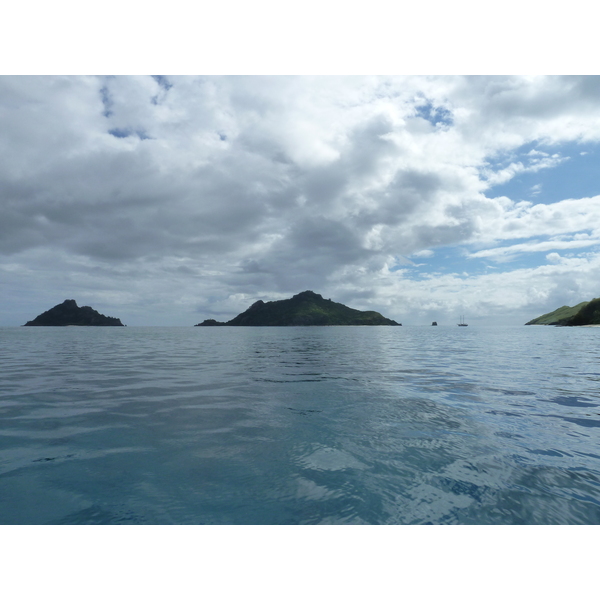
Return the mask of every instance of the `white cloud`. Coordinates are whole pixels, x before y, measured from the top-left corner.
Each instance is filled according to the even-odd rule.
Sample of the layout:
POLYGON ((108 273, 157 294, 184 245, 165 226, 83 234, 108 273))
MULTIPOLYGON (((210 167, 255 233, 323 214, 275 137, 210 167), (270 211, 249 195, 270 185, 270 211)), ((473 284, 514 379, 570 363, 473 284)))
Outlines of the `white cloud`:
MULTIPOLYGON (((377 303, 362 303, 363 308, 371 306, 404 322, 426 324, 434 319, 443 324, 452 324, 459 314, 465 314, 481 324, 502 322, 517 325, 565 304, 571 305, 598 296, 597 281, 600 274, 600 254, 572 258, 563 258, 555 263, 534 268, 523 268, 499 273, 493 272, 477 276, 467 276, 456 274, 437 274, 421 280, 394 279, 381 274, 387 285, 381 285, 377 303)), ((368 289, 370 278, 365 277, 361 283, 368 289)))
POLYGON ((490 205, 485 219, 481 221, 476 238, 476 242, 492 245, 495 241, 535 237, 548 235, 553 236, 578 232, 594 231, 596 239, 600 234, 600 229, 598 225, 600 217, 600 195, 590 198, 570 199, 550 204, 533 204, 529 202, 508 203, 505 198, 497 198, 490 201, 490 205))
POLYGON ((543 186, 541 185, 543 184, 536 184, 530 188, 530 196, 536 196, 540 194, 543 186))
POLYGON ((562 250, 586 247, 592 246, 600 244, 600 238, 591 240, 571 240, 567 241, 559 240, 552 240, 541 242, 531 242, 509 246, 489 249, 472 253, 467 256, 470 258, 494 258, 499 259, 508 255, 520 254, 534 252, 546 252, 551 249, 562 249, 562 250))

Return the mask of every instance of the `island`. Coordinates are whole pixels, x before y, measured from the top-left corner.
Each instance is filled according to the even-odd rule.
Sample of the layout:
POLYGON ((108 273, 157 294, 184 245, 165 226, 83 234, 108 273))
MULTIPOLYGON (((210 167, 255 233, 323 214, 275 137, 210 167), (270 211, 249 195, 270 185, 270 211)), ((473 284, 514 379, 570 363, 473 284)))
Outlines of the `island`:
POLYGON ((385 318, 379 312, 353 309, 329 299, 325 299, 319 294, 308 290, 295 295, 289 299, 266 302, 259 300, 253 304, 244 312, 227 322, 220 322, 213 319, 206 320, 195 326, 332 326, 357 325, 382 325, 401 326, 401 323, 385 318))
POLYGON ((119 318, 109 317, 99 313, 91 307, 87 306, 78 307, 76 301, 72 299, 67 299, 62 303, 57 305, 45 312, 41 314, 31 321, 26 322, 24 326, 124 326, 119 318))
POLYGON ((540 316, 526 323, 525 325, 544 325, 567 326, 577 326, 600 325, 600 297, 587 302, 582 302, 573 307, 565 306, 559 308, 552 312, 540 316))

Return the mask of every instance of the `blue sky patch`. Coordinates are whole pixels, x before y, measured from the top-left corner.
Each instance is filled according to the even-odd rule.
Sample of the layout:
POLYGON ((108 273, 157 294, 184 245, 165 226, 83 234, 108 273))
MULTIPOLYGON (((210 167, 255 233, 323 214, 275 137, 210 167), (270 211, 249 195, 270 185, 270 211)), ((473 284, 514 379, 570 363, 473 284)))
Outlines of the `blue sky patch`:
POLYGON ((541 156, 528 154, 532 151, 545 153, 550 157, 557 154, 562 158, 568 158, 555 166, 532 172, 517 173, 510 181, 490 188, 485 194, 489 197, 506 196, 517 202, 523 200, 535 203, 542 203, 546 204, 573 198, 575 199, 600 195, 600 144, 578 144, 573 142, 567 144, 548 146, 533 143, 523 146, 516 151, 496 162, 492 167, 496 170, 507 167, 511 162, 521 162, 526 166, 531 164, 531 159, 541 156))
POLYGON ((173 84, 169 83, 169 82, 166 76, 162 75, 153 75, 152 77, 159 85, 161 87, 167 91, 173 87, 173 84))
POLYGON ((465 248, 461 246, 449 246, 427 251, 426 255, 412 255, 408 258, 414 265, 406 265, 403 260, 396 266, 389 270, 396 271, 402 269, 406 271, 405 277, 412 279, 420 279, 425 276, 435 273, 442 275, 446 275, 454 273, 462 274, 464 271, 470 275, 486 272, 486 265, 492 261, 486 260, 467 260, 465 248))
MULTIPOLYGON (((161 95, 164 99, 164 94, 170 90, 174 86, 168 80, 166 76, 160 75, 153 75, 152 77, 158 84, 163 91, 161 95)), ((159 105, 160 99, 159 94, 151 97, 151 103, 155 105, 159 105)))
POLYGON ((108 131, 108 133, 118 138, 124 138, 128 137, 132 135, 132 131, 128 129, 125 129, 115 128, 108 131))
POLYGON ((112 110, 113 103, 110 96, 107 86, 103 86, 100 90, 101 99, 104 107, 103 116, 108 118, 113 114, 112 110))
POLYGON ((107 132, 115 137, 120 138, 125 138, 129 137, 133 135, 137 136, 140 140, 153 139, 142 131, 134 131, 130 129, 126 128, 113 128, 107 132))
POLYGON ((435 126, 439 124, 444 125, 452 125, 453 121, 451 112, 443 107, 435 107, 432 102, 429 101, 418 107, 415 115, 428 121, 435 126))
MULTIPOLYGON (((390 271, 404 270, 404 277, 413 280, 419 280, 433 275, 466 274, 470 276, 479 276, 491 273, 511 272, 517 269, 529 269, 549 264, 548 255, 557 255, 561 257, 571 257, 585 254, 598 247, 597 245, 567 248, 551 248, 540 250, 533 248, 513 253, 491 257, 468 256, 486 248, 475 247, 471 244, 461 245, 437 248, 426 251, 423 255, 412 255, 407 258, 414 264, 408 264, 402 259, 390 271)), ((526 238, 516 239, 495 244, 489 248, 507 248, 523 244, 551 241, 549 235, 535 238, 526 238)))

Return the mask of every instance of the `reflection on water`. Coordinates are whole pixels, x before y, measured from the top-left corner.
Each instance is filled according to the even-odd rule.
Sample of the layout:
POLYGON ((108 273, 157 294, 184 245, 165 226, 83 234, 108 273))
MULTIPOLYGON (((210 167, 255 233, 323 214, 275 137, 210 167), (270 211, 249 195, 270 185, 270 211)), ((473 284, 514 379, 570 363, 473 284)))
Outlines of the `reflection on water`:
POLYGON ((463 328, 438 327, 174 328, 0 328, 0 519, 2 523, 293 523, 382 524, 435 523, 600 523, 600 394, 599 329, 530 327, 463 328))

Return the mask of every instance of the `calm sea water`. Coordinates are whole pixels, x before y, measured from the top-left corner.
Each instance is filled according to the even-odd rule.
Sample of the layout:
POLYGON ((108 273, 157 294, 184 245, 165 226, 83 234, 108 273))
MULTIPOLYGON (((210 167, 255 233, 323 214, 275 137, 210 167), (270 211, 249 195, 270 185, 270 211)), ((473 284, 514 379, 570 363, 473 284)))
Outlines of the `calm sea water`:
POLYGON ((193 328, 0 328, 0 524, 600 524, 600 328, 508 327, 403 327, 193 328))

